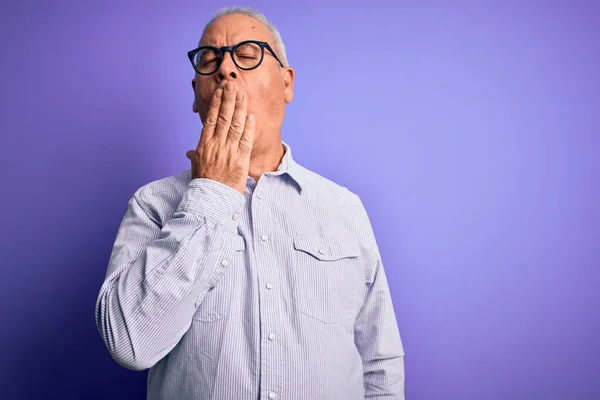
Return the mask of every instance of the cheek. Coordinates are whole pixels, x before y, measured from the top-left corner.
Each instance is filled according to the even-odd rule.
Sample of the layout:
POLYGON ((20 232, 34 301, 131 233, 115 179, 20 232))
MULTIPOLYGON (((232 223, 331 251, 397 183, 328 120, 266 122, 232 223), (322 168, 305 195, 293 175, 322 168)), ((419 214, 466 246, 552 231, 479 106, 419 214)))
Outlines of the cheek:
POLYGON ((209 104, 211 96, 206 90, 200 90, 200 92, 196 94, 196 99, 200 106, 204 105, 205 106, 209 104))
POLYGON ((196 100, 196 105, 198 109, 199 114, 202 120, 204 120, 208 111, 211 96, 205 93, 201 93, 199 94, 197 93, 195 98, 196 100))
POLYGON ((204 77, 200 77, 197 81, 196 87, 194 91, 195 99, 198 106, 205 105, 209 103, 212 96, 210 89, 211 85, 209 83, 204 77))
POLYGON ((272 83, 266 82, 262 82, 262 84, 255 86, 252 94, 253 104, 257 109, 264 109, 268 110, 272 108, 273 101, 277 90, 272 83))

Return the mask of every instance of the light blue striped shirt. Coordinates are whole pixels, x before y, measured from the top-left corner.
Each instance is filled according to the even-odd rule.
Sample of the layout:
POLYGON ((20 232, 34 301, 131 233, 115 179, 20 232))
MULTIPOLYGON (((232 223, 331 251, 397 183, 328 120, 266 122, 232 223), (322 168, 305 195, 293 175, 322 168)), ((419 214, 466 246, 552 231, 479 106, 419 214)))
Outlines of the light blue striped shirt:
POLYGON ((146 184, 133 194, 117 234, 105 278, 98 296, 95 313, 97 327, 112 357, 121 365, 132 370, 148 370, 147 400, 327 400, 404 399, 404 353, 383 265, 368 215, 358 195, 295 162, 289 144, 282 142, 285 154, 277 171, 264 173, 258 183, 248 176, 244 195, 221 183, 207 179, 191 179, 190 170, 146 184))

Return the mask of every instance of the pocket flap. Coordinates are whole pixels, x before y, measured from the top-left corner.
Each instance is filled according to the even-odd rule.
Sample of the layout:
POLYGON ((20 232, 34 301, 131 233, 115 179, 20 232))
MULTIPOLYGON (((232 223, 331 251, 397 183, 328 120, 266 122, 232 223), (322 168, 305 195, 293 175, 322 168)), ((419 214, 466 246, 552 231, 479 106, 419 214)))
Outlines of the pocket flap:
POLYGON ((240 251, 245 250, 245 241, 244 237, 238 234, 235 239, 234 248, 235 251, 240 251))
POLYGON ((325 238, 306 236, 298 236, 294 238, 294 249, 305 252, 318 259, 324 261, 332 261, 344 258, 355 257, 359 257, 360 251, 357 241, 351 238, 345 238, 334 237, 325 239, 325 238))

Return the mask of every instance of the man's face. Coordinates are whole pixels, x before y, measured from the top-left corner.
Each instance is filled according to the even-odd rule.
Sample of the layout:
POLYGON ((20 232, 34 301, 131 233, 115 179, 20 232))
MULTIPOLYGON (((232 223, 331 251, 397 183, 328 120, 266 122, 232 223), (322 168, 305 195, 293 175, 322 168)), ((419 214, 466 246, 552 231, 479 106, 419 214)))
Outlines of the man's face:
MULTIPOLYGON (((236 89, 244 92, 248 103, 248 112, 254 114, 256 122, 255 143, 259 140, 262 133, 278 131, 282 123, 285 110, 285 104, 290 102, 293 97, 293 85, 294 71, 290 68, 281 68, 278 62, 266 48, 264 59, 258 68, 247 71, 238 69, 232 59, 230 53, 226 53, 218 70, 212 75, 197 75, 192 82, 194 90, 194 112, 198 112, 202 121, 205 121, 209 105, 214 92, 218 88, 223 87, 226 82, 232 82, 236 89)), ((212 24, 202 38, 200 46, 208 45, 217 47, 232 46, 245 40, 255 40, 267 42, 277 53, 271 33, 262 23, 248 16, 240 14, 231 14, 220 18, 212 24)))

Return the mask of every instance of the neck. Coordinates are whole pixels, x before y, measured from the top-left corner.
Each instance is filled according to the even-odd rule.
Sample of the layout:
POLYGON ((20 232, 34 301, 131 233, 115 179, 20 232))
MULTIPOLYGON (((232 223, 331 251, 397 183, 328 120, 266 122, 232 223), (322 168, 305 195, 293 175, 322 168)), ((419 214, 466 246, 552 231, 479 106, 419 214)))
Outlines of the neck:
POLYGON ((254 179, 257 183, 262 173, 276 171, 284 155, 285 151, 280 136, 272 139, 265 142, 261 141, 259 142, 255 142, 252 150, 248 175, 254 179))

